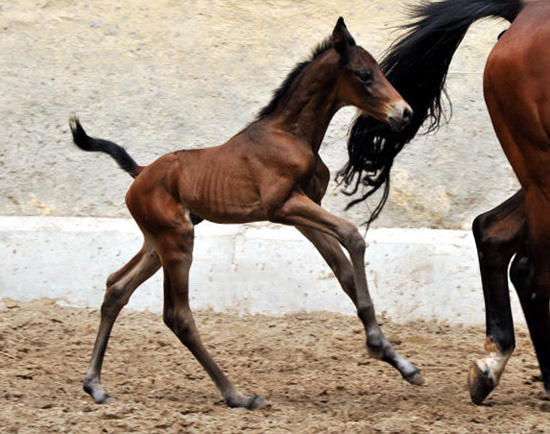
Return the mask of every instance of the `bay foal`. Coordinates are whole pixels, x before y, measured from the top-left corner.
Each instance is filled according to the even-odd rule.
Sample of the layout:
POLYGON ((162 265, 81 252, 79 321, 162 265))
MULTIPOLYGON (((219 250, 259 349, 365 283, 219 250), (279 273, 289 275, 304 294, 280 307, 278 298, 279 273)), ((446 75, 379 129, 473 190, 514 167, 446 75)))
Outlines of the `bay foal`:
POLYGON ((391 364, 411 383, 418 384, 423 381, 418 369, 395 352, 377 324, 373 304, 369 295, 364 267, 365 242, 355 225, 324 210, 320 205, 329 181, 329 172, 318 152, 330 120, 341 107, 351 105, 399 130, 407 125, 412 115, 411 109, 385 78, 372 56, 357 45, 340 17, 330 37, 316 49, 310 60, 298 65, 289 75, 268 106, 261 111, 258 119, 223 145, 204 149, 173 152, 162 157, 147 167, 138 166, 123 148, 111 142, 88 137, 77 119, 70 120, 74 141, 82 150, 107 152, 135 179, 126 196, 126 204, 144 236, 143 248, 124 267, 109 277, 104 301, 101 308, 101 321, 90 364, 84 380, 84 388, 98 404, 110 399, 100 381, 101 367, 110 333, 117 316, 136 288, 162 267, 164 274, 164 321, 203 366, 219 389, 228 406, 254 408, 261 404, 262 398, 242 394, 235 388, 201 342, 189 304, 188 285, 194 239, 194 225, 205 219, 217 223, 238 223, 269 221, 297 227, 315 246, 331 267, 344 290, 356 305, 358 315, 365 326, 369 354, 391 364), (351 261, 343 254, 340 244, 348 251, 351 261))

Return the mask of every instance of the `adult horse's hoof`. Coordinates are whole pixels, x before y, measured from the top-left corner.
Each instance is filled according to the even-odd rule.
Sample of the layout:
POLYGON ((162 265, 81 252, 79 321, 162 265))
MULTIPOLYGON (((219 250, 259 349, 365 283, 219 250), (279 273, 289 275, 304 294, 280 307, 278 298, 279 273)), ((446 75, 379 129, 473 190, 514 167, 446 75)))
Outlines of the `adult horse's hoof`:
POLYGON ((421 371, 417 371, 409 375, 403 377, 406 381, 413 385, 421 386, 426 384, 426 382, 420 372, 421 371))
POLYGON ((483 369, 475 361, 471 366, 468 376, 468 386, 472 402, 479 406, 497 385, 496 380, 487 368, 483 369))

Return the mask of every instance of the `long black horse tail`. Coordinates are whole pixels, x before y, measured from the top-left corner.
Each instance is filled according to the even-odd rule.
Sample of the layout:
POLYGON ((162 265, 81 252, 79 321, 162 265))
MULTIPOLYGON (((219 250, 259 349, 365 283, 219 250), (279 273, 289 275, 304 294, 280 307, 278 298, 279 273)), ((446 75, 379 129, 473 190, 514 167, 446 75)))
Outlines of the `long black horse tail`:
POLYGON ((128 172, 133 178, 136 178, 144 167, 137 164, 124 148, 112 142, 106 140, 94 138, 88 136, 79 121, 75 116, 70 119, 70 126, 74 143, 82 150, 90 152, 102 152, 106 153, 112 157, 124 171, 128 172))
POLYGON ((444 0, 437 2, 423 2, 411 9, 412 23, 403 27, 408 31, 390 47, 380 64, 382 70, 392 84, 413 109, 414 113, 411 124, 400 133, 392 132, 387 125, 368 116, 359 116, 352 127, 348 141, 348 162, 340 171, 337 178, 348 189, 343 192, 351 196, 361 190, 361 197, 354 199, 348 204, 348 208, 367 199, 383 186, 382 197, 366 222, 367 226, 378 217, 388 197, 389 192, 390 172, 395 158, 405 145, 415 136, 422 125, 428 120, 427 132, 436 131, 444 121, 448 121, 443 110, 442 96, 445 92, 445 81, 451 60, 471 24, 480 19, 488 17, 500 17, 512 22, 521 10, 522 0, 444 0))

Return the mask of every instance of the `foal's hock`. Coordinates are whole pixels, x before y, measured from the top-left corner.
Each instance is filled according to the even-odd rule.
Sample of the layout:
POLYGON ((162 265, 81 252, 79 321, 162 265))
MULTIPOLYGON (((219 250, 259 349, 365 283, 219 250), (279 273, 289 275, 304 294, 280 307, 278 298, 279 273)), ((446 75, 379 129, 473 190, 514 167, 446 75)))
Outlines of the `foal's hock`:
POLYGON ((366 332, 369 354, 391 364, 412 384, 421 384, 420 370, 395 352, 377 324, 364 269, 365 242, 355 225, 324 210, 320 205, 329 181, 329 172, 318 152, 330 120, 341 107, 352 105, 399 131, 409 123, 413 111, 386 79, 372 56, 357 45, 340 17, 330 37, 318 46, 309 60, 296 66, 254 122, 223 145, 199 150, 185 150, 167 154, 148 166, 140 166, 119 146, 109 141, 88 137, 77 118, 70 120, 74 141, 82 150, 103 152, 112 156, 135 180, 126 195, 127 206, 144 235, 144 246, 126 265, 108 278, 105 298, 101 308, 101 320, 89 368, 84 379, 84 389, 99 403, 110 400, 100 381, 101 368, 110 332, 118 314, 136 289, 162 267, 164 274, 164 321, 204 367, 220 391, 228 406, 254 408, 261 404, 262 398, 242 394, 233 386, 202 343, 189 306, 188 285, 194 239, 194 226, 204 220, 220 223, 237 223, 268 221, 294 226, 308 238, 322 255, 355 305, 366 332), (343 253, 341 245, 348 251, 350 259, 343 253))

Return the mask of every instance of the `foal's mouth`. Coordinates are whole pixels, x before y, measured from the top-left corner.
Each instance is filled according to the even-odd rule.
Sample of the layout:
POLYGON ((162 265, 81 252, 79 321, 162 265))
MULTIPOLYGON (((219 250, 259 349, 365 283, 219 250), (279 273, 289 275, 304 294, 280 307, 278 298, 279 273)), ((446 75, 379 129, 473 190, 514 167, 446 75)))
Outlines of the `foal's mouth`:
POLYGON ((388 120, 388 124, 391 130, 395 132, 400 132, 402 131, 409 125, 410 121, 404 121, 401 119, 394 118, 390 117, 388 120))

